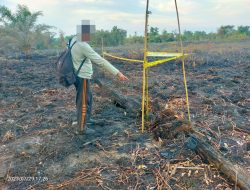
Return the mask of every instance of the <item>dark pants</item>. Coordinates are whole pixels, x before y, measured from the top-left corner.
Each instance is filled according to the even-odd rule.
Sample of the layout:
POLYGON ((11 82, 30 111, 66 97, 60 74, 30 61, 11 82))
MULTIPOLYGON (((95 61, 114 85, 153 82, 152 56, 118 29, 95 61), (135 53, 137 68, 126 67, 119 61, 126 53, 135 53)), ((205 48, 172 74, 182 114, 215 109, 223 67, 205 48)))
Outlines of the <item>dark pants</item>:
POLYGON ((76 98, 77 117, 78 125, 82 131, 83 130, 85 125, 89 121, 91 117, 92 103, 92 93, 90 83, 90 79, 85 79, 77 77, 76 84, 75 82, 76 93, 77 91, 76 98))

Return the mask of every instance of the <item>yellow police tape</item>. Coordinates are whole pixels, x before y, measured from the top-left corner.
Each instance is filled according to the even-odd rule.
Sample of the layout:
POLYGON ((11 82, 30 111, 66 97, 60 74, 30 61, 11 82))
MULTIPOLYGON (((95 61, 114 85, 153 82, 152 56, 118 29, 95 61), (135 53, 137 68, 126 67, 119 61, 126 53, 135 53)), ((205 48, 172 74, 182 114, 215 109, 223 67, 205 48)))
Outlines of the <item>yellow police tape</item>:
POLYGON ((103 55, 106 55, 113 58, 126 61, 133 62, 139 62, 143 63, 145 61, 141 60, 138 60, 134 59, 124 58, 112 55, 106 52, 103 52, 103 55))
POLYGON ((145 69, 146 68, 147 68, 161 64, 166 62, 180 58, 183 56, 187 56, 189 54, 175 53, 158 52, 147 52, 147 55, 150 56, 156 55, 158 53, 165 56, 175 56, 173 57, 167 58, 145 63, 144 62, 143 60, 139 60, 126 58, 121 57, 112 55, 106 52, 103 52, 103 56, 104 55, 117 59, 126 61, 131 62, 138 62, 143 63, 145 69))
POLYGON ((170 52, 147 52, 147 57, 174 57, 182 55, 182 53, 170 52))
MULTIPOLYGON (((157 52, 146 52, 146 57, 169 57, 167 58, 166 58, 150 62, 146 61, 133 59, 125 58, 112 55, 106 52, 102 52, 104 53, 102 54, 113 58, 130 62, 138 62, 143 63, 144 73, 145 71, 145 76, 143 76, 143 85, 145 81, 145 86, 143 88, 143 98, 145 95, 144 96, 145 88, 147 92, 146 95, 147 104, 146 102, 147 116, 148 114, 148 88, 147 79, 148 77, 146 73, 147 73, 147 68, 155 66, 169 61, 179 59, 177 58, 182 58, 182 67, 184 78, 184 84, 185 88, 187 105, 188 111, 188 115, 189 121, 191 121, 190 114, 189 106, 188 93, 186 78, 185 69, 185 64, 184 60, 187 55, 188 57, 188 54, 181 53, 177 53, 157 52)), ((144 130, 144 111, 142 114, 142 133, 144 130)), ((142 104, 142 110, 144 110, 144 101, 142 104)))
POLYGON ((180 54, 180 55, 173 57, 159 60, 151 62, 148 62, 144 64, 144 67, 147 68, 161 64, 169 61, 177 59, 188 55, 186 54, 180 54))

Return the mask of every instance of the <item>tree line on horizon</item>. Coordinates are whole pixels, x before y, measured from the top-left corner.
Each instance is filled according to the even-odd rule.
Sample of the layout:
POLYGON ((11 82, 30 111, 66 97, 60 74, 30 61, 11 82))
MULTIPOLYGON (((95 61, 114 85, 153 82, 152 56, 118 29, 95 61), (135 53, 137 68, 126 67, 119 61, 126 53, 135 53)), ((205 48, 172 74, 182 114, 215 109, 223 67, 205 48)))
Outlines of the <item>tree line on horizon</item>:
MULTIPOLYGON (((33 49, 60 49, 65 47, 67 40, 73 36, 65 36, 61 30, 58 38, 56 33, 50 30, 55 29, 55 27, 44 24, 38 24, 37 19, 43 15, 41 11, 31 12, 27 6, 23 5, 17 5, 17 9, 14 13, 8 8, 4 6, 0 6, 0 53, 6 51, 20 51, 26 53, 33 49)), ((185 30, 182 35, 183 41, 208 41, 231 40, 245 39, 250 38, 250 26, 240 26, 236 27, 232 25, 226 25, 224 26, 220 26, 217 31, 208 33, 204 31, 191 31, 185 30)), ((94 47, 101 47, 103 38, 104 46, 114 46, 137 43, 142 44, 144 41, 144 37, 136 33, 133 35, 127 35, 127 31, 116 26, 115 26, 110 30, 97 30, 91 43, 94 47)), ((161 33, 158 27, 150 27, 148 33, 148 39, 149 43, 173 42, 178 40, 178 35, 176 31, 169 32, 164 29, 161 33)))
MULTIPOLYGON (((226 25, 224 26, 220 26, 217 32, 212 32, 208 33, 204 31, 194 31, 194 32, 186 30, 183 33, 181 37, 182 37, 183 41, 193 42, 196 41, 208 41, 231 40, 237 40, 250 38, 250 26, 238 26, 237 28, 233 25, 226 25)), ((152 43, 172 42, 178 40, 178 34, 176 31, 168 32, 164 30, 160 32, 158 27, 151 27, 149 28, 148 37, 148 41, 152 43)), ((134 35, 124 36, 125 31, 121 29, 119 30, 124 31, 120 34, 122 35, 118 35, 121 39, 117 41, 107 40, 105 45, 113 46, 135 43, 143 43, 144 41, 144 36, 139 35, 138 36, 136 32, 134 35)), ((101 44, 101 38, 106 39, 112 38, 113 34, 112 33, 113 29, 109 32, 110 31, 97 31, 96 40, 96 41, 100 47, 101 44)))

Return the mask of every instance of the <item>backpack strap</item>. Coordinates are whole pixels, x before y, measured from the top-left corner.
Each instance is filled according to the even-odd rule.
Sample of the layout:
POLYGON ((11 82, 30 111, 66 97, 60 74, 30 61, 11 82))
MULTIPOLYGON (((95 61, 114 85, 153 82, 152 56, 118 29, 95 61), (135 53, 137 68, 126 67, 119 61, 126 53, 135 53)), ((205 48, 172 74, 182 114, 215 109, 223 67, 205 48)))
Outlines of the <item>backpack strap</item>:
MULTIPOLYGON (((87 58, 87 57, 82 60, 84 61, 82 61, 80 66, 75 74, 78 75, 84 63, 87 58)), ((77 41, 73 41, 75 42, 70 46, 70 44, 73 38, 71 38, 70 40, 69 38, 68 47, 70 50, 71 50, 73 46, 74 46, 77 41)))
MULTIPOLYGON (((83 59, 85 60, 82 61, 80 66, 75 74, 78 75, 84 63, 87 58, 87 57, 83 59)), ((73 48, 74 43, 72 46, 73 48)))
POLYGON ((71 50, 73 46, 74 46, 77 41, 74 41, 74 42, 70 48, 69 46, 70 50, 71 50))
POLYGON ((71 50, 73 46, 74 46, 77 41, 73 41, 75 42, 70 46, 71 42, 73 38, 70 38, 68 42, 68 48, 71 50))

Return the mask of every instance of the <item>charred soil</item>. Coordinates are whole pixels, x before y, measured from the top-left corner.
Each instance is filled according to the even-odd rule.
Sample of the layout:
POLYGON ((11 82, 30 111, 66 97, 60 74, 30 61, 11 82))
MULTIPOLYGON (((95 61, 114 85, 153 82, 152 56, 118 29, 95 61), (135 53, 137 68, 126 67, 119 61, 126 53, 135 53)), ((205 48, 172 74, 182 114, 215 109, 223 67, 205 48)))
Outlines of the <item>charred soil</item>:
MULTIPOLYGON (((72 122, 76 120, 75 99, 75 90, 72 86, 68 89, 59 86, 56 76, 54 63, 56 59, 56 55, 47 55, 22 60, 11 58, 0 57, 0 189, 20 190, 25 189, 233 189, 235 185, 214 167, 202 159, 193 151, 189 149, 186 132, 190 129, 190 123, 186 121, 185 94, 180 61, 175 61, 160 65, 149 69, 150 119, 147 123, 147 130, 143 135, 140 131, 141 121, 140 115, 131 115, 121 105, 117 105, 97 84, 92 83, 92 88, 94 100, 93 111, 93 118, 94 122, 90 127, 94 132, 87 132, 83 135, 75 135, 72 122)), ((233 163, 243 168, 250 178, 250 84, 250 42, 226 43, 212 43, 184 44, 190 55, 186 63, 192 124, 201 134, 205 135, 211 145, 233 163)), ((112 59, 112 63, 129 77, 129 82, 120 82, 95 67, 95 78, 100 78, 107 84, 124 96, 141 101, 142 67, 140 63, 127 63, 112 59)), ((136 47, 110 49, 110 52, 117 53, 127 57, 142 58, 142 52, 136 47)), ((162 49, 161 45, 155 45, 154 50, 162 49)))

